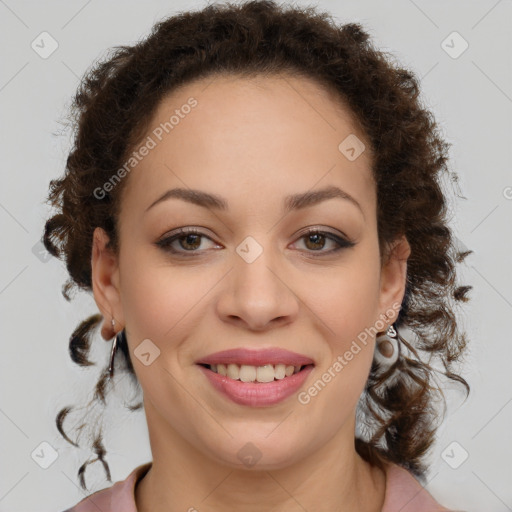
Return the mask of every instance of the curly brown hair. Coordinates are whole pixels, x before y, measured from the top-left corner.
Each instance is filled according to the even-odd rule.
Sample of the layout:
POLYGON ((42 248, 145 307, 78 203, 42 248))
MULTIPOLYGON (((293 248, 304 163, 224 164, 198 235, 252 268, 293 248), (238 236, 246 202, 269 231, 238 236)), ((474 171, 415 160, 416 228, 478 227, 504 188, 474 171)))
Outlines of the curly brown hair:
MULTIPOLYGON (((372 169, 377 189, 378 234, 381 262, 388 244, 404 233, 412 249, 408 262, 405 294, 395 326, 406 328, 416 336, 414 340, 398 337, 409 353, 383 374, 374 362, 360 403, 365 406, 365 422, 373 428, 368 439, 355 438, 356 451, 370 463, 382 467, 387 461, 399 464, 423 481, 426 470, 424 459, 433 443, 440 415, 435 406, 435 393, 445 394, 433 381, 436 372, 469 388, 464 378, 454 372, 453 365, 461 361, 468 339, 458 326, 454 310, 458 302, 465 301, 470 286, 456 286, 455 264, 473 251, 460 251, 448 223, 446 198, 441 189, 443 173, 456 182, 458 177, 447 168, 449 145, 441 137, 433 116, 420 102, 418 80, 414 73, 395 64, 392 56, 376 49, 359 23, 336 24, 329 13, 319 13, 312 7, 285 7, 268 0, 236 4, 211 4, 199 11, 181 12, 156 23, 147 37, 133 46, 118 46, 104 59, 86 72, 73 99, 68 119, 74 130, 74 140, 62 179, 52 180, 47 201, 59 211, 45 223, 44 245, 53 256, 64 259, 70 276, 61 290, 68 301, 71 287, 92 291, 91 276, 92 234, 96 227, 104 228, 110 239, 108 246, 118 254, 118 214, 127 177, 100 198, 94 193, 120 168, 145 134, 155 111, 166 94, 196 79, 230 74, 240 76, 288 74, 310 78, 332 91, 347 105, 362 128, 373 156, 372 169), (433 356, 443 364, 444 372, 430 365, 433 356), (428 363, 419 353, 426 353, 428 363)), ((103 317, 97 313, 83 321, 73 333, 68 344, 72 360, 82 366, 95 364, 88 360, 91 334, 103 317)), ((78 472, 83 489, 85 465, 100 460, 111 482, 100 433, 92 439, 97 458, 82 465, 78 472)), ((108 380, 105 372, 96 384, 94 399, 105 403, 105 387, 108 380)), ((120 347, 127 374, 136 379, 125 339, 120 347)), ((79 446, 66 435, 61 425, 72 408, 66 407, 57 415, 57 428, 69 443, 79 446)), ((141 408, 142 402, 130 408, 141 408)))

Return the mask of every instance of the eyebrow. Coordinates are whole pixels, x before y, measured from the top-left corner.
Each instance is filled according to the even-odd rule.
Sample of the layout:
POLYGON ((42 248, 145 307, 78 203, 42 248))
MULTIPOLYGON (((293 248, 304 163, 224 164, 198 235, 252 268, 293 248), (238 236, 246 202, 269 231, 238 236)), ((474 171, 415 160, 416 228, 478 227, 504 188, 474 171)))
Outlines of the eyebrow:
MULTIPOLYGON (((322 189, 289 195, 284 198, 283 213, 287 213, 293 210, 297 210, 309 207, 330 199, 337 198, 347 200, 354 204, 364 214, 360 204, 348 193, 335 186, 329 186, 322 189)), ((180 199, 185 201, 205 208, 225 211, 229 209, 227 201, 220 196, 195 189, 174 188, 167 191, 146 208, 145 213, 157 204, 172 198, 180 199)))

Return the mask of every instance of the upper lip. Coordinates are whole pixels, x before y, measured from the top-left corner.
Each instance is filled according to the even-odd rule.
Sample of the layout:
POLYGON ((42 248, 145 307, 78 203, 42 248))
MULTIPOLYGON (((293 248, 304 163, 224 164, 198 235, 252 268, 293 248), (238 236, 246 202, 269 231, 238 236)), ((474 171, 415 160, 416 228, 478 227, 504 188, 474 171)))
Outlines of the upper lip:
POLYGON ((315 364, 312 359, 304 355, 278 348, 258 349, 252 350, 244 348, 238 348, 218 352, 211 354, 196 361, 196 364, 206 364, 210 365, 217 364, 230 364, 230 363, 242 365, 261 366, 268 364, 276 365, 281 364, 296 366, 315 364))

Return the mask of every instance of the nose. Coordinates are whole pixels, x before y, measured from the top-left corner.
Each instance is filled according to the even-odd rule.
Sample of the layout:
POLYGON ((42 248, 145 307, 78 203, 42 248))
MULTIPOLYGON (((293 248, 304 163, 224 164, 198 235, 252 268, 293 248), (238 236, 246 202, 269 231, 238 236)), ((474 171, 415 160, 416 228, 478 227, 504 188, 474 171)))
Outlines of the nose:
POLYGON ((278 326, 286 325, 292 322, 297 318, 300 302, 293 288, 293 283, 290 275, 273 255, 271 249, 265 249, 254 261, 246 260, 235 252, 233 260, 233 267, 226 278, 217 305, 217 311, 222 320, 253 331, 261 331, 278 326))

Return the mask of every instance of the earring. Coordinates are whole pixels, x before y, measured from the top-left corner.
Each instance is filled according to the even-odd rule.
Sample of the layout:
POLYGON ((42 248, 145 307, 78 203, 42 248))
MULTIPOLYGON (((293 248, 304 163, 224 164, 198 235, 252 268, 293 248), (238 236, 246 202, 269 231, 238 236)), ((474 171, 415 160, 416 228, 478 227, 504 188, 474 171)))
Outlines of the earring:
MULTIPOLYGON (((122 334, 122 329, 120 332, 115 335, 111 350, 109 365, 108 369, 109 377, 111 378, 113 377, 114 369, 114 359, 118 344, 119 343, 118 338, 123 335, 122 334)), ((111 321, 112 325, 112 329, 115 331, 115 321, 113 317, 111 321)))
POLYGON ((384 333, 378 335, 376 339, 376 343, 374 355, 374 360, 378 363, 380 368, 385 371, 395 364, 400 355, 400 347, 397 332, 392 324, 384 333))

